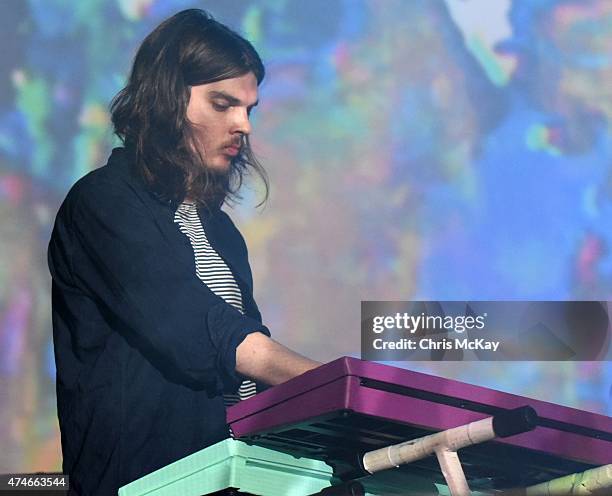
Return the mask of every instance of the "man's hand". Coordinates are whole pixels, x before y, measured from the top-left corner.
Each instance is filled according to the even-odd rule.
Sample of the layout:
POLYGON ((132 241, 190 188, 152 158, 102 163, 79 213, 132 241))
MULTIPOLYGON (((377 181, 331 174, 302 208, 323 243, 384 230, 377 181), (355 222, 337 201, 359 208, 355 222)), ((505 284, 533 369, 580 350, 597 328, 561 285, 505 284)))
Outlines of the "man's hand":
POLYGON ((237 372, 252 379, 271 385, 280 384, 322 364, 304 357, 296 353, 263 334, 259 332, 255 332, 248 335, 236 349, 236 368, 237 372))

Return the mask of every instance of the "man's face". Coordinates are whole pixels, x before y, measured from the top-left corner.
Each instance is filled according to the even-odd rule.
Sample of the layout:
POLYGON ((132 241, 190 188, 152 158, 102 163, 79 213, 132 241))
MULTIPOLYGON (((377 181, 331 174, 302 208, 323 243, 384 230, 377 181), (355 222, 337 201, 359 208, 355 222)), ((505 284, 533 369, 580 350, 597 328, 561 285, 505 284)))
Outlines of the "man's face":
POLYGON ((223 172, 228 169, 231 162, 240 152, 243 137, 251 132, 249 117, 251 110, 258 103, 258 86, 256 78, 252 72, 242 76, 191 87, 191 92, 186 114, 195 132, 199 149, 202 154, 207 167, 223 172))

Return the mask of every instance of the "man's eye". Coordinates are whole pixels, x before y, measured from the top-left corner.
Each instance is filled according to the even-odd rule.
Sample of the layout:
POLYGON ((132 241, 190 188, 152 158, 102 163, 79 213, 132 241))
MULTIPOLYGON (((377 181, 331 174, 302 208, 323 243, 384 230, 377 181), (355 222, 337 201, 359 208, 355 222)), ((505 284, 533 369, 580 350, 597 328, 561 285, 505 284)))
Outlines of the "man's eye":
POLYGON ((219 112, 223 112, 227 110, 229 107, 229 106, 221 104, 215 103, 213 101, 212 107, 213 105, 213 109, 219 112))

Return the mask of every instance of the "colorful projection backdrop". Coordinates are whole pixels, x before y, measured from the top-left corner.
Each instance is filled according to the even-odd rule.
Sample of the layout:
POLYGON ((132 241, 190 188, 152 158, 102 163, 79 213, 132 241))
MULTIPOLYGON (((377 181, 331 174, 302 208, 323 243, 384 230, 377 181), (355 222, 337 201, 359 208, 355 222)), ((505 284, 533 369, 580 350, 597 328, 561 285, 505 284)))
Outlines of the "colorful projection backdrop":
MULTIPOLYGON (((0 336, 0 472, 59 469, 61 461, 56 417, 50 313, 50 283, 44 255, 55 212, 72 182, 104 162, 113 142, 106 105, 123 84, 138 42, 164 18, 185 7, 203 7, 253 41, 267 64, 269 74, 261 89, 261 103, 254 115, 255 148, 272 177, 272 195, 265 209, 255 209, 262 190, 255 182, 244 191, 244 203, 230 211, 247 237, 256 284, 256 295, 268 325, 279 340, 322 361, 359 353, 360 300, 611 299, 612 293, 612 155, 610 125, 612 114, 612 2, 583 0, 279 0, 204 2, 177 0, 2 0, 0 8, 0 336)), ((399 365, 611 415, 610 396, 612 369, 609 363, 465 363, 403 363, 399 365)))

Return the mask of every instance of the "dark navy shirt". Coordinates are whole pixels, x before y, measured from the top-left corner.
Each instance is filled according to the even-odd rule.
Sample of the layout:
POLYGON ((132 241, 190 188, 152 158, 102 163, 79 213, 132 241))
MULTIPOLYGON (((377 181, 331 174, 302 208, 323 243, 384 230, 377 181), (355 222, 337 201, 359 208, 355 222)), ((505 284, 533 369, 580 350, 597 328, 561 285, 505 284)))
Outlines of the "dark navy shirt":
POLYGON ((219 209, 200 216, 211 244, 231 269, 243 295, 244 315, 209 290, 195 275, 194 254, 189 241, 173 220, 177 206, 154 195, 133 171, 123 149, 115 149, 105 166, 86 175, 71 189, 57 216, 49 248, 49 265, 53 281, 53 328, 57 377, 58 414, 61 432, 64 472, 70 475, 71 495, 115 495, 119 487, 185 456, 228 437, 222 393, 228 384, 237 385, 242 378, 235 373, 235 350, 248 333, 259 331, 268 334, 253 298, 252 279, 245 242, 228 215, 219 209))

